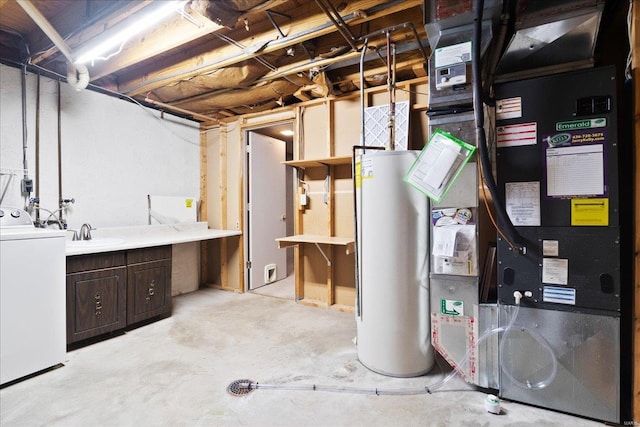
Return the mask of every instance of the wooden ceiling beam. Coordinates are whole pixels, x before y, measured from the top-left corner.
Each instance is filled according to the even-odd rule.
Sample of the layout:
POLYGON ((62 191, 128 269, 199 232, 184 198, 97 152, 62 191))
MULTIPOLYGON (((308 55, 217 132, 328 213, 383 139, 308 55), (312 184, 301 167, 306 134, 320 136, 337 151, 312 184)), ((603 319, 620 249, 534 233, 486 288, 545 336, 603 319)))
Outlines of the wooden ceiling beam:
MULTIPOLYGON (((197 55, 192 55, 187 59, 167 66, 155 72, 132 78, 128 80, 120 79, 119 92, 131 95, 135 95, 147 92, 168 84, 173 81, 183 80, 237 64, 260 55, 270 53, 325 35, 336 32, 335 26, 327 25, 327 17, 318 8, 318 13, 306 18, 293 15, 291 23, 281 26, 290 39, 279 43, 273 43, 274 31, 270 30, 259 34, 250 34, 246 39, 237 41, 248 48, 243 52, 235 46, 225 46, 197 55), (264 48, 256 52, 251 51, 253 46, 264 46, 264 48)), ((390 3, 389 7, 367 16, 362 16, 349 21, 348 25, 355 25, 378 19, 387 15, 402 11, 422 5, 422 0, 407 0, 390 3)), ((378 0, 359 0, 348 3, 342 14, 346 16, 357 11, 365 11, 385 3, 378 0)))

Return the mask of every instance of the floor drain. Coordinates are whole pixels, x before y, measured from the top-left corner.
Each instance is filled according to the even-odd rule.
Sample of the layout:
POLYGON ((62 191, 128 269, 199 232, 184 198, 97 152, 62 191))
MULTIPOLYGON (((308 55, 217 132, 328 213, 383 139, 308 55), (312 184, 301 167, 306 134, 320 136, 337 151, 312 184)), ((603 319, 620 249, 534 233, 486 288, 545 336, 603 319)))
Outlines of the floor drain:
POLYGON ((255 390, 253 386, 253 381, 246 379, 241 379, 232 382, 228 385, 227 390, 228 393, 234 396, 242 396, 246 395, 255 390))

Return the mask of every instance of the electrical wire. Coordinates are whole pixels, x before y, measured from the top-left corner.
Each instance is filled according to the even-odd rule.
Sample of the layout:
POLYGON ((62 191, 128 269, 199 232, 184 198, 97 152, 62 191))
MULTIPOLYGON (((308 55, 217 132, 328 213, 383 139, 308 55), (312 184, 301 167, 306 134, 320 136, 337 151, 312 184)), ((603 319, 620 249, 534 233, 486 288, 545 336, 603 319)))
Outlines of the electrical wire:
POLYGON ((408 89, 403 88, 396 85, 395 84, 395 89, 398 90, 409 93, 413 94, 417 94, 427 96, 430 94, 422 92, 408 89))

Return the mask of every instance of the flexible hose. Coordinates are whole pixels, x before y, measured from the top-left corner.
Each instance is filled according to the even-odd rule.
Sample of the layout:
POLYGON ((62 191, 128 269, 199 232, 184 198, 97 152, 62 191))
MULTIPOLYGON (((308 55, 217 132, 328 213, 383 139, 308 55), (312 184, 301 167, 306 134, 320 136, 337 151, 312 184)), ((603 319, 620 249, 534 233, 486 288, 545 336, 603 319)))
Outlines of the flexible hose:
MULTIPOLYGON (((520 306, 516 304, 515 309, 507 326, 494 328, 484 332, 467 351, 460 361, 453 366, 453 370, 442 379, 432 384, 420 387, 398 388, 371 388, 351 386, 341 386, 306 384, 267 384, 248 382, 240 386, 248 389, 280 390, 301 391, 317 391, 379 395, 409 395, 430 394, 443 386, 461 372, 478 345, 496 333, 504 332, 500 346, 500 353, 503 354, 507 334, 513 329, 518 315, 520 306)), ((524 389, 537 390, 544 388, 551 384, 557 375, 557 358, 549 344, 540 334, 528 327, 518 326, 518 330, 528 333, 544 348, 551 354, 552 364, 551 371, 547 378, 532 384, 529 380, 525 382, 517 380, 511 372, 501 363, 501 371, 516 385, 524 389)))
POLYGON ((539 333, 532 329, 520 326, 518 329, 523 332, 526 332, 538 342, 551 356, 552 363, 551 368, 551 373, 544 380, 533 383, 529 381, 523 382, 516 379, 510 369, 507 369, 503 360, 506 353, 505 345, 507 341, 506 338, 508 334, 512 331, 520 306, 521 305, 515 305, 515 311, 510 322, 506 328, 502 337, 499 350, 501 371, 516 385, 525 389, 538 390, 547 387, 555 378, 557 374, 557 359, 553 350, 545 339, 539 333))

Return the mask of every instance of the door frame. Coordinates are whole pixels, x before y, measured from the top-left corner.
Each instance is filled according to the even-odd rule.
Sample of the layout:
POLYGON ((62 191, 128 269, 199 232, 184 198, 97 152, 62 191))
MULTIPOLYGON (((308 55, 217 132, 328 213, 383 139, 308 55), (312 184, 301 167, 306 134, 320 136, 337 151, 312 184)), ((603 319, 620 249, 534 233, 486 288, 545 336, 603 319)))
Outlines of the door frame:
MULTIPOLYGON (((244 225, 244 229, 242 238, 243 244, 243 264, 242 266, 243 292, 249 292, 249 270, 246 265, 249 260, 249 242, 251 235, 249 220, 249 212, 247 208, 249 193, 249 157, 247 149, 249 142, 249 132, 255 132, 260 133, 261 130, 283 125, 290 125, 291 129, 294 133, 292 141, 282 139, 285 143, 285 154, 286 160, 292 160, 297 138, 295 126, 295 119, 292 118, 253 126, 246 126, 241 129, 242 153, 242 173, 243 171, 242 198, 241 202, 242 208, 242 221, 244 225)), ((293 168, 286 168, 286 189, 287 195, 285 199, 287 205, 286 226, 287 234, 291 233, 293 234, 295 226, 294 222, 295 212, 293 209, 293 199, 294 195, 293 186, 295 179, 293 168)), ((293 248, 286 248, 287 254, 286 268, 287 272, 287 276, 293 273, 293 255, 293 248)))

